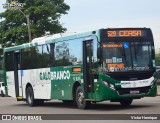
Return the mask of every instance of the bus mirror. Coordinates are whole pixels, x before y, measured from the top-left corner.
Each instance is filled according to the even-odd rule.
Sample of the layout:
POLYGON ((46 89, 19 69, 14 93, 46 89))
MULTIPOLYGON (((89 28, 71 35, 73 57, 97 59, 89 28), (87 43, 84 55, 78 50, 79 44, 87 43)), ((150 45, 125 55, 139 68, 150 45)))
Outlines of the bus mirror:
POLYGON ((153 77, 154 75, 154 78, 159 79, 160 79, 160 70, 158 70, 154 73, 153 77))

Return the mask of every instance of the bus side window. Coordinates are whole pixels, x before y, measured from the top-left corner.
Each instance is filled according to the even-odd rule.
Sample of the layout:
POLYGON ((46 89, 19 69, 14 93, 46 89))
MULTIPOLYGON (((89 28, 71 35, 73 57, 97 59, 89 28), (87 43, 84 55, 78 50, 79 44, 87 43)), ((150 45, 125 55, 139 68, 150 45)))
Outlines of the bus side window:
POLYGON ((67 62, 68 54, 67 50, 68 46, 68 42, 58 42, 59 43, 56 43, 54 51, 55 50, 54 52, 55 54, 54 53, 55 59, 55 65, 58 66, 66 66, 66 65, 68 61, 67 62))
POLYGON ((82 64, 82 40, 84 39, 76 39, 68 41, 68 49, 67 47, 68 53, 68 63, 69 65, 73 65, 82 64))
POLYGON ((50 63, 50 46, 47 44, 43 45, 42 55, 43 57, 43 67, 50 67, 51 66, 50 63))
POLYGON ((22 63, 21 64, 21 69, 26 70, 24 69, 29 69, 29 67, 28 63, 30 63, 29 60, 29 52, 30 52, 29 48, 27 49, 22 49, 21 53, 22 53, 21 57, 22 55, 21 60, 22 63))
POLYGON ((30 69, 34 69, 37 68, 37 64, 36 63, 37 59, 36 48, 35 47, 31 47, 30 50, 30 69))
POLYGON ((13 65, 13 52, 6 52, 5 55, 5 65, 6 71, 13 71, 14 70, 13 65))
POLYGON ((50 57, 49 62, 50 66, 53 66, 55 63, 55 43, 51 43, 50 46, 50 57))
POLYGON ((37 68, 42 68, 43 64, 42 50, 42 45, 38 46, 36 48, 37 62, 36 60, 37 66, 37 68))

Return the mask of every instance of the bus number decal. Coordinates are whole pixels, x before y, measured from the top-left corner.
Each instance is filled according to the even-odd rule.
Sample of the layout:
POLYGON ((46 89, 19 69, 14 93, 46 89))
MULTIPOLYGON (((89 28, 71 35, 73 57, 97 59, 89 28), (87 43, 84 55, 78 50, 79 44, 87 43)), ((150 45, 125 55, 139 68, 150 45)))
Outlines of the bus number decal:
POLYGON ((108 37, 116 37, 116 31, 108 31, 108 37))

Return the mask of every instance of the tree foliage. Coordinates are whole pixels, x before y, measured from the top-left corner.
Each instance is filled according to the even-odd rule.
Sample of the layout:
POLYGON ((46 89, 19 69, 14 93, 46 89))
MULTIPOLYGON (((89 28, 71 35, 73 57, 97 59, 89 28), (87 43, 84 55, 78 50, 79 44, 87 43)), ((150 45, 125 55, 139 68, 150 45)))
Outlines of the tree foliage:
MULTIPOLYGON (((25 3, 26 5, 21 10, 26 16, 27 14, 29 15, 32 39, 36 37, 39 37, 45 34, 46 31, 48 31, 52 34, 56 33, 60 33, 66 31, 66 28, 62 27, 62 25, 59 20, 60 18, 63 14, 67 14, 67 12, 70 8, 66 3, 65 5, 64 0, 15 0, 18 1, 20 3, 25 3)), ((20 12, 20 10, 6 10, 5 12, 1 13, 0 14, 0 18, 4 18, 0 25, 0 44, 5 44, 5 46, 7 46, 7 42, 15 43, 17 45, 24 43, 29 42, 28 31, 27 24, 27 20, 25 16, 20 12)))

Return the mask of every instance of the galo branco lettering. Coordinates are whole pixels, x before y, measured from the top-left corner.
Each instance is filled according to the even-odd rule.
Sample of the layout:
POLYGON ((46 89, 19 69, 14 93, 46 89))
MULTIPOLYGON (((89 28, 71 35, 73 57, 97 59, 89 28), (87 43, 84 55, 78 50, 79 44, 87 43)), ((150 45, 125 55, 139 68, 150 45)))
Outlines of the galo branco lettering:
POLYGON ((40 72, 40 80, 63 80, 70 79, 70 71, 69 70, 65 70, 63 71, 58 71, 44 72, 40 72))

